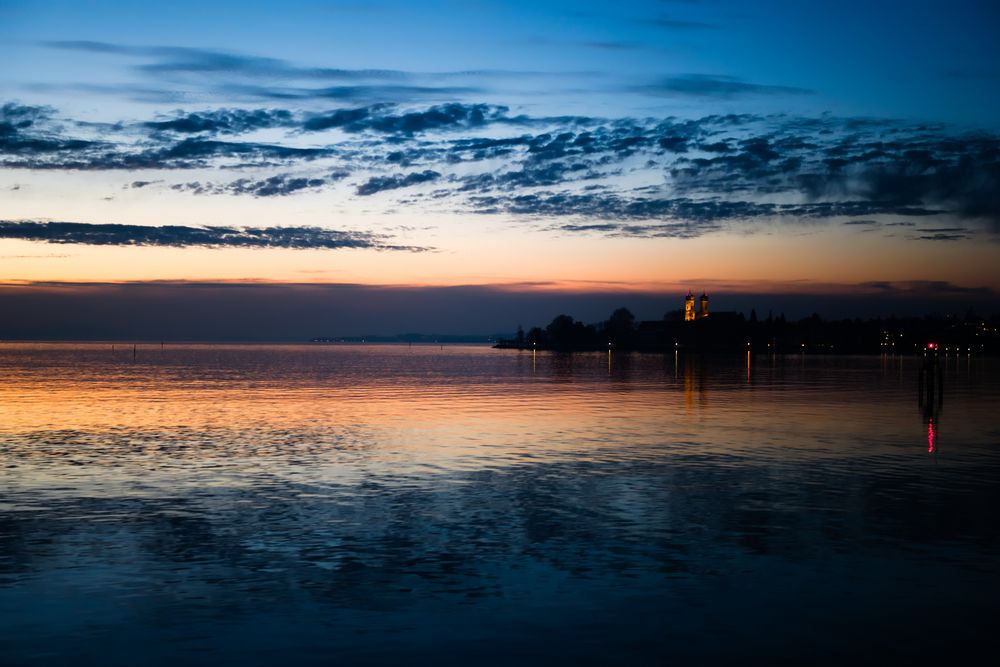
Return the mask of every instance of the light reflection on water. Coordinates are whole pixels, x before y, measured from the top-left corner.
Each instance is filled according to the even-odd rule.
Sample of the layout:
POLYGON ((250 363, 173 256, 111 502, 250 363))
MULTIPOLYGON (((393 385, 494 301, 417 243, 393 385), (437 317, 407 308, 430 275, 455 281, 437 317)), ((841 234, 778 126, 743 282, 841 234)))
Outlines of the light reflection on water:
POLYGON ((81 345, 4 345, 0 358, 0 663, 61 664, 70 659, 101 664, 398 662, 403 659, 447 663, 662 661, 758 657, 834 662, 853 656, 924 659, 981 643, 999 604, 996 509, 1000 492, 1000 428, 994 411, 1000 391, 997 360, 947 359, 944 403, 931 424, 917 404, 917 361, 910 358, 712 357, 606 354, 557 355, 459 346, 139 346, 81 345))

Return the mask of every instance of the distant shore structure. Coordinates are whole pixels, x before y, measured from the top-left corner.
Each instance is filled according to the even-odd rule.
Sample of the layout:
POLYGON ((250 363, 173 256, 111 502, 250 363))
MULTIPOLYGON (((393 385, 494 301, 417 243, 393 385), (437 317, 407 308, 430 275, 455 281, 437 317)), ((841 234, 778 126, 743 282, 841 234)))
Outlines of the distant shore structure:
POLYGON ((816 314, 798 321, 786 321, 784 314, 759 320, 753 308, 748 318, 740 311, 709 310, 709 295, 704 290, 700 298, 690 290, 667 297, 666 305, 683 300, 684 310, 673 308, 657 319, 637 321, 626 308, 618 308, 607 320, 586 324, 561 313, 546 327, 534 326, 526 333, 518 325, 518 334, 510 338, 499 338, 495 347, 501 349, 568 352, 731 352, 779 354, 803 353, 838 354, 885 354, 893 349, 909 349, 911 340, 913 353, 923 350, 922 341, 932 340, 936 351, 939 344, 944 354, 995 354, 1000 353, 1000 315, 988 320, 976 315, 971 309, 964 319, 953 315, 861 320, 853 319, 826 321, 816 314))
POLYGON ((695 309, 695 296, 690 290, 685 298, 684 311, 684 321, 693 321, 707 318, 709 314, 709 298, 707 293, 703 292, 699 300, 699 306, 697 312, 695 309))

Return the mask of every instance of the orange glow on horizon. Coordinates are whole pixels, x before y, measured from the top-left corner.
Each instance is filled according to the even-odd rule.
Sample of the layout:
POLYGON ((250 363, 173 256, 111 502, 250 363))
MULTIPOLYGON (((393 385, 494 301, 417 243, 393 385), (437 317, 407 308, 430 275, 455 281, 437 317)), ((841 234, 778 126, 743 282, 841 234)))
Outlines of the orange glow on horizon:
POLYGON ((994 248, 989 243, 920 243, 873 237, 860 245, 854 236, 835 228, 797 235, 715 233, 692 239, 565 237, 541 232, 489 227, 440 221, 440 229, 396 240, 403 243, 437 248, 432 253, 346 249, 337 250, 231 249, 65 245, 0 239, 0 283, 75 282, 121 283, 154 281, 349 284, 426 287, 481 285, 513 290, 685 292, 690 288, 718 293, 762 292, 803 293, 856 292, 860 283, 942 281, 962 287, 986 287, 1000 292, 1000 277, 994 269, 994 248))

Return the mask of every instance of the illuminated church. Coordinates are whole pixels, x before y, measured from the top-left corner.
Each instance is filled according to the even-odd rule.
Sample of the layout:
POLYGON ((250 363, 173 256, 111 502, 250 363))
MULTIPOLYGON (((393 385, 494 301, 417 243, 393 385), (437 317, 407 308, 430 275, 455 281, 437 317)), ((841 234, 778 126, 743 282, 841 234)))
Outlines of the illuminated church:
POLYGON ((637 325, 634 344, 637 349, 690 350, 705 350, 746 349, 747 337, 746 320, 741 312, 713 310, 709 318, 709 295, 704 291, 699 298, 689 290, 684 299, 684 310, 669 310, 661 320, 643 321, 637 325))
POLYGON ((690 290, 685 298, 684 317, 684 321, 693 321, 707 318, 709 314, 709 297, 704 291, 699 300, 699 307, 696 313, 695 308, 695 297, 690 290))

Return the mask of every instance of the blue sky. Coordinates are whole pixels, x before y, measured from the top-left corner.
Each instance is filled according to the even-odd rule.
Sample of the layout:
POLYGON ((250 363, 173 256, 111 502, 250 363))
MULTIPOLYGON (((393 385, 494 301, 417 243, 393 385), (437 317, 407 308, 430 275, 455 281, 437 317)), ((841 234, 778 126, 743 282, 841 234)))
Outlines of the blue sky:
POLYGON ((653 2, 281 2, 196 2, 146 3, 13 1, 0 4, 3 60, 17 65, 5 68, 4 83, 23 99, 40 99, 43 94, 18 87, 53 86, 44 96, 51 103, 78 97, 80 90, 57 90, 60 85, 161 87, 165 92, 211 92, 212 77, 155 77, 134 70, 150 58, 85 56, 47 47, 46 42, 89 40, 131 46, 177 46, 286 60, 291 66, 438 72, 478 71, 509 72, 511 77, 471 77, 462 83, 502 97, 506 103, 527 104, 546 113, 636 114, 727 109, 803 110, 955 123, 975 127, 996 128, 1000 103, 1000 47, 993 36, 1000 11, 990 2, 725 2, 653 2), (732 77, 747 85, 799 88, 809 93, 790 95, 717 90, 699 97, 663 89, 664 81, 686 75, 732 77), (521 91, 546 89, 542 98, 521 91))

